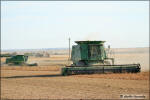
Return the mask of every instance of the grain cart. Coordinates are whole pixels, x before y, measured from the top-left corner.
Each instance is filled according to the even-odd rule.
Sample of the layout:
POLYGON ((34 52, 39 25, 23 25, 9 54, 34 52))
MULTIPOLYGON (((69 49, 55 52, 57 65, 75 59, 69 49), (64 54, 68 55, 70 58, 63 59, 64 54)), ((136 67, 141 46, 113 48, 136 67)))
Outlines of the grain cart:
POLYGON ((76 41, 77 45, 73 45, 72 48, 71 59, 73 63, 69 66, 67 66, 61 69, 62 73, 62 75, 66 75, 81 74, 86 74, 103 73, 121 73, 128 72, 135 73, 140 72, 140 64, 128 64, 118 65, 114 64, 114 58, 108 58, 106 51, 104 47, 104 42, 106 41, 76 41))
POLYGON ((22 55, 17 55, 10 57, 6 59, 6 64, 13 65, 26 65, 33 66, 37 66, 37 64, 36 63, 32 64, 28 64, 26 63, 28 59, 28 56, 22 55))

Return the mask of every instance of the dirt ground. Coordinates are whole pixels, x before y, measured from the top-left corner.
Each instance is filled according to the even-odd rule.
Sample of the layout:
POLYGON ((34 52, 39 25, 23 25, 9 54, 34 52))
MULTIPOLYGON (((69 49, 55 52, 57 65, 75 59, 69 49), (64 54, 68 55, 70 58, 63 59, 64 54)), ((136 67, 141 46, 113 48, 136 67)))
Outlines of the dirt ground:
MULTIPOLYGON (((83 75, 65 76, 61 76, 59 71, 31 71, 11 70, 2 70, 1 87, 1 96, 2 98, 15 99, 72 99, 70 98, 79 99, 112 99, 112 98, 116 99, 120 99, 120 95, 124 94, 135 95, 144 95, 146 99, 150 97, 148 97, 149 93, 149 82, 148 78, 145 78, 145 76, 141 76, 144 77, 140 79, 132 78, 127 79, 123 73, 122 77, 116 78, 117 76, 110 77, 110 74, 108 78, 107 75, 83 75)), ((149 75, 145 73, 146 77, 149 75)), ((130 75, 126 77, 131 77, 130 75)))
POLYGON ((128 95, 137 96, 137 95, 141 96, 145 96, 145 99, 149 99, 149 54, 147 53, 139 53, 135 52, 137 53, 128 54, 122 53, 124 54, 115 54, 116 62, 116 64, 135 63, 140 63, 142 68, 142 72, 141 73, 133 74, 102 74, 84 75, 62 76, 60 74, 60 68, 68 64, 68 56, 66 55, 53 55, 49 58, 37 58, 31 57, 29 58, 29 62, 38 62, 39 66, 35 67, 31 67, 25 66, 22 67, 18 66, 6 66, 2 64, 5 62, 5 58, 1 59, 2 66, 1 67, 1 98, 4 99, 8 98, 9 99, 120 99, 121 94, 122 95, 128 95))

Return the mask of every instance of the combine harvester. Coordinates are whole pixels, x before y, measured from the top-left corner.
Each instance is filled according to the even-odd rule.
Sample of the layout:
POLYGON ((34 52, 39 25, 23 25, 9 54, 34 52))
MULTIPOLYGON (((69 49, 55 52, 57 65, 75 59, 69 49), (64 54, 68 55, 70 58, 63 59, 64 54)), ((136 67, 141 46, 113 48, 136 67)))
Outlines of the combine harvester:
POLYGON ((140 69, 140 64, 126 64, 118 65, 114 64, 114 58, 108 58, 108 54, 107 54, 105 49, 104 46, 104 42, 106 41, 76 41, 77 45, 73 45, 72 48, 71 59, 73 63, 72 65, 64 67, 61 70, 62 75, 69 75, 86 74, 93 74, 110 73, 135 73, 140 72, 141 68, 140 69))
POLYGON ((28 56, 22 55, 16 55, 14 56, 13 56, 6 58, 6 64, 11 65, 17 65, 24 66, 22 65, 31 66, 37 66, 37 63, 34 63, 30 64, 26 63, 28 59, 28 56))

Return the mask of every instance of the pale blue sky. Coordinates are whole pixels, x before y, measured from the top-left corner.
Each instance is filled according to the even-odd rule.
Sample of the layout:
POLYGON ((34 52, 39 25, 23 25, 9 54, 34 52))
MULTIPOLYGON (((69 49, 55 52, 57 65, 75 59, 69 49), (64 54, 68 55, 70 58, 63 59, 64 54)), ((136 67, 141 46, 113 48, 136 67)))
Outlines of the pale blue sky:
POLYGON ((106 46, 109 44, 113 48, 119 48, 142 47, 149 47, 149 2, 147 1, 88 1, 20 1, 22 2, 16 1, 2 1, 1 4, 1 49, 22 49, 51 48, 68 47, 68 38, 71 37, 71 44, 73 45, 75 40, 106 40, 106 46))

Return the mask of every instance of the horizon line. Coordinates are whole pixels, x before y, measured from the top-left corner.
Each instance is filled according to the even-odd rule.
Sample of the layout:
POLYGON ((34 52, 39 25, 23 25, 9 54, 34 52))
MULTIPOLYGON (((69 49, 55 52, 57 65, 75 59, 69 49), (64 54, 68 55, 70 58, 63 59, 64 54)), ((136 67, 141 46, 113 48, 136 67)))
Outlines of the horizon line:
MULTIPOLYGON (((39 50, 46 49, 44 50, 48 49, 46 50, 50 49, 48 50, 53 49, 70 49, 66 47, 59 47, 57 48, 32 48, 24 49, 20 48, 16 49, 1 49, 1 53, 3 51, 8 51, 21 50, 39 50)), ((121 49, 134 48, 149 48, 149 46, 147 47, 124 47, 114 48, 113 46, 113 49, 121 49)))

